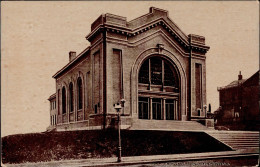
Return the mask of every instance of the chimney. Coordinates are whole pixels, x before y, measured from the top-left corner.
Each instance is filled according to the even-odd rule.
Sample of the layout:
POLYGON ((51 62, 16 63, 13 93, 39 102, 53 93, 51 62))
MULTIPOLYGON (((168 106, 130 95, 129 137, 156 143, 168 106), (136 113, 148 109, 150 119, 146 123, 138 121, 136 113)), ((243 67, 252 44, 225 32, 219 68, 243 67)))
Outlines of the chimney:
POLYGON ((242 80, 241 70, 240 72, 239 70, 238 80, 242 80))
POLYGON ((72 61, 76 56, 76 52, 74 51, 70 51, 69 54, 69 61, 72 61))

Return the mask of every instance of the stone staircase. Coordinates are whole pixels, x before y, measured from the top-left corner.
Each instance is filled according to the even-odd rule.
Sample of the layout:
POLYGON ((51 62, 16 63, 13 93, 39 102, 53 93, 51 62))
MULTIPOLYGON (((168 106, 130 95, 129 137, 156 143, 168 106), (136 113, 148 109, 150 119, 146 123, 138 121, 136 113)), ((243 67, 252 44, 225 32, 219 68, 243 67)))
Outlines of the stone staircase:
POLYGON ((236 150, 239 149, 255 148, 259 148, 259 132, 247 131, 205 131, 206 133, 220 141, 236 150))
POLYGON ((182 131, 202 131, 207 130, 209 129, 205 126, 195 121, 185 121, 167 120, 144 120, 139 119, 135 120, 130 128, 130 130, 163 130, 182 131))

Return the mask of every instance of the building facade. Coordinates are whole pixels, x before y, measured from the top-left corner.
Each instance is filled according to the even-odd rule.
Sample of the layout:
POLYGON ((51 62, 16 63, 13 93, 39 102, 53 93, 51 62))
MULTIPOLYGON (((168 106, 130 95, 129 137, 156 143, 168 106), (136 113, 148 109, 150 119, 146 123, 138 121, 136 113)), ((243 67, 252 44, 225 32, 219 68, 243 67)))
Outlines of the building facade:
POLYGON ((260 130, 260 123, 259 100, 259 71, 247 79, 243 79, 241 73, 238 76, 238 80, 232 82, 228 85, 223 87, 218 88, 219 94, 219 99, 220 105, 219 109, 215 112, 216 120, 216 127, 223 126, 229 129, 234 130, 260 130))
POLYGON ((74 51, 69 53, 69 63, 56 73, 53 77, 56 81, 56 93, 49 98, 50 102, 56 101, 56 108, 51 111, 51 116, 55 119, 54 124, 49 128, 54 128, 66 130, 73 129, 92 129, 113 126, 116 113, 114 105, 124 99, 125 103, 122 109, 122 125, 126 127, 132 126, 136 120, 165 120, 180 121, 203 120, 206 118, 206 53, 210 49, 205 44, 205 37, 191 34, 187 36, 168 16, 168 11, 151 7, 148 13, 131 21, 127 21, 125 17, 109 14, 103 14, 94 21, 91 25, 91 32, 85 37, 91 44, 84 51, 77 55, 74 51))

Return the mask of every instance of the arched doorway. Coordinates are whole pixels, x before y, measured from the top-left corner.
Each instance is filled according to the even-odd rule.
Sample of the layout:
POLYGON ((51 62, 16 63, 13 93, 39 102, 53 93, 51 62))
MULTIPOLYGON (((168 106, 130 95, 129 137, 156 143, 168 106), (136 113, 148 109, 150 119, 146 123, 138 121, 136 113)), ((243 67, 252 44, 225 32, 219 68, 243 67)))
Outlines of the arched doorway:
POLYGON ((153 55, 143 61, 138 73, 138 118, 141 119, 171 120, 181 120, 180 99, 180 79, 178 71, 173 63, 160 55, 153 55))

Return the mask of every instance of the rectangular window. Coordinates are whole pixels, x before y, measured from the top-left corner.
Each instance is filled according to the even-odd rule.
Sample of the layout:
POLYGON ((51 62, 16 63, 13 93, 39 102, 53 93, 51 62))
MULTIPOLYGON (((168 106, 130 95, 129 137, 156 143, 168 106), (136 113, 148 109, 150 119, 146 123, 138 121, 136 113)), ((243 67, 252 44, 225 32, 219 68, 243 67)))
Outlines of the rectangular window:
POLYGON ((148 98, 144 97, 139 97, 139 104, 138 102, 139 110, 139 119, 148 119, 149 117, 149 107, 148 98))
POLYGON ((174 120, 174 113, 177 111, 174 111, 174 100, 172 99, 167 99, 166 102, 165 106, 166 104, 166 120, 174 120))
POLYGON ((152 98, 152 105, 153 119, 160 120, 162 119, 162 115, 161 104, 161 99, 154 98, 153 100, 152 98))
POLYGON ((98 112, 98 105, 96 103, 95 108, 95 114, 99 113, 98 112))

